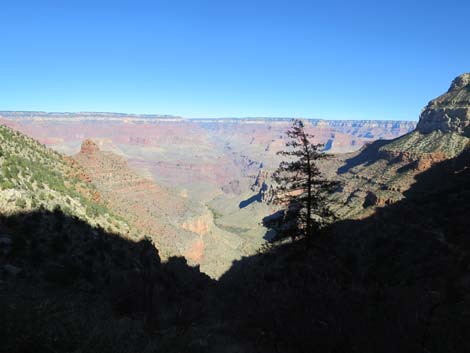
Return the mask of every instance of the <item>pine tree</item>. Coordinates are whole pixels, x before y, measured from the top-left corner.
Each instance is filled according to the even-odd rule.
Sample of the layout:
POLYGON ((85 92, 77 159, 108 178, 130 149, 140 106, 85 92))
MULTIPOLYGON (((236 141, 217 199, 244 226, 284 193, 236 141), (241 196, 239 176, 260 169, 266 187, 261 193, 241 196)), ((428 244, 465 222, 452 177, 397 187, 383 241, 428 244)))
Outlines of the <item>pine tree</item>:
POLYGON ((286 132, 289 140, 286 144, 286 150, 278 152, 278 154, 287 157, 274 173, 273 177, 277 184, 275 191, 275 203, 279 204, 284 206, 281 228, 276 239, 283 238, 289 236, 294 239, 299 236, 311 237, 319 233, 323 228, 334 220, 334 215, 328 206, 328 198, 338 187, 338 182, 325 179, 317 166, 318 161, 330 157, 321 151, 325 145, 312 143, 313 135, 306 133, 302 120, 294 120, 292 127, 286 132))

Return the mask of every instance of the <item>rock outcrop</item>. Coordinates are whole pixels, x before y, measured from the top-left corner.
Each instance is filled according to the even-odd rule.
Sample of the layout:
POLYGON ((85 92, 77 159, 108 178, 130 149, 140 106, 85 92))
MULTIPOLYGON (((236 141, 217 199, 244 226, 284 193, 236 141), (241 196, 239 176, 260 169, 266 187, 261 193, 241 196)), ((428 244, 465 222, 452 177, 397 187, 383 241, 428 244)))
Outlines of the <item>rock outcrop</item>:
POLYGON ((452 82, 451 86, 447 92, 439 97, 429 102, 421 114, 419 122, 417 126, 417 131, 424 133, 429 133, 433 131, 438 130, 445 132, 454 132, 465 136, 470 137, 470 72, 459 76, 452 82))
POLYGON ((268 204, 273 201, 274 197, 274 191, 272 183, 271 178, 270 172, 264 170, 260 170, 256 178, 254 183, 251 187, 251 190, 257 192, 260 196, 260 200, 268 204))
POLYGON ((100 151, 100 150, 97 144, 93 141, 89 139, 85 139, 87 140, 84 140, 81 146, 81 149, 80 153, 85 154, 87 155, 96 153, 100 151))

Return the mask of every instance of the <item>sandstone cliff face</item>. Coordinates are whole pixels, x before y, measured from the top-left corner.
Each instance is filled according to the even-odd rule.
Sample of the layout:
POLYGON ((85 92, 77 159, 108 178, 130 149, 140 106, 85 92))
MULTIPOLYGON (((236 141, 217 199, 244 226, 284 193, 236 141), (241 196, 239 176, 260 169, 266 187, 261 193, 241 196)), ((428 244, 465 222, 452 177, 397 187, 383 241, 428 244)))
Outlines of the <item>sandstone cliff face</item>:
POLYGON ((421 115, 417 126, 417 130, 423 133, 429 133, 433 131, 438 130, 445 132, 454 132, 470 137, 470 72, 457 77, 452 83, 448 91, 439 97, 433 100, 426 106, 421 115))

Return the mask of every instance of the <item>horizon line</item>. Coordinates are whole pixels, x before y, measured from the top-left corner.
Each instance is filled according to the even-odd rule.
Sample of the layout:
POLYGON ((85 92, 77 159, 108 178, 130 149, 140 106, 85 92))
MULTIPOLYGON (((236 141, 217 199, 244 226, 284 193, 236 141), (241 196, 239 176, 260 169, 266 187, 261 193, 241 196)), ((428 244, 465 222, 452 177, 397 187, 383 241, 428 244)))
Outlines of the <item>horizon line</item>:
MULTIPOLYGON (((296 119, 314 121, 372 121, 395 122, 408 122, 412 123, 418 121, 418 119, 411 120, 393 119, 362 119, 346 118, 348 119, 340 118, 317 118, 297 116, 239 116, 199 117, 188 117, 172 114, 148 113, 133 113, 123 112, 101 111, 54 111, 32 110, 0 110, 0 117, 7 118, 1 115, 6 114, 33 114, 56 115, 77 115, 81 114, 88 115, 115 115, 125 117, 140 117, 149 119, 153 118, 168 119, 195 120, 277 120, 291 120, 296 119)), ((36 118, 31 116, 30 118, 36 118)))

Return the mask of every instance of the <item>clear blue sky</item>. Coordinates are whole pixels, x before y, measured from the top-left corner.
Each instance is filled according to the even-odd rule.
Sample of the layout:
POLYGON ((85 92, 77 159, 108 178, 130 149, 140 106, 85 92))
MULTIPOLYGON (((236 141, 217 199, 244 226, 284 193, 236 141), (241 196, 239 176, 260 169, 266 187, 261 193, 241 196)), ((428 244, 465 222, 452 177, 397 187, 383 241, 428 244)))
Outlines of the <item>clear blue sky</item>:
POLYGON ((108 111, 142 113, 162 113, 193 117, 254 116, 295 116, 337 119, 417 119, 421 108, 432 98, 446 90, 454 76, 470 70, 470 0, 429 1, 397 0, 382 1, 218 0, 118 1, 83 0, 41 1, 4 0, 0 4, 0 110, 91 111, 108 111))

